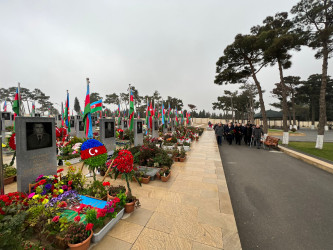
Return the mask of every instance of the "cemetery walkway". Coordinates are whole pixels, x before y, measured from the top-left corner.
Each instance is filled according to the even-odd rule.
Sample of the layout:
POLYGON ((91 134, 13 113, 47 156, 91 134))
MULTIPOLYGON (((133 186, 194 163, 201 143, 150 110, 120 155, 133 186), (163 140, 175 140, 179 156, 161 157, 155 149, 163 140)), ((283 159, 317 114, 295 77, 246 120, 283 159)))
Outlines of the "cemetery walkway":
MULTIPOLYGON (((241 249, 239 238, 220 157, 214 134, 206 130, 198 142, 193 142, 185 163, 180 162, 174 163, 171 169, 172 173, 170 180, 166 182, 155 180, 141 187, 137 183, 132 182, 132 193, 140 199, 141 207, 129 215, 125 214, 123 218, 108 234, 102 241, 93 248, 94 250, 113 249, 230 249, 241 249)), ((111 180, 111 182, 125 185, 123 180, 111 180)))
POLYGON ((279 151, 250 148, 244 145, 228 145, 224 140, 220 152, 234 210, 239 234, 243 249, 332 249, 333 241, 333 219, 332 215, 333 205, 333 175, 279 151))

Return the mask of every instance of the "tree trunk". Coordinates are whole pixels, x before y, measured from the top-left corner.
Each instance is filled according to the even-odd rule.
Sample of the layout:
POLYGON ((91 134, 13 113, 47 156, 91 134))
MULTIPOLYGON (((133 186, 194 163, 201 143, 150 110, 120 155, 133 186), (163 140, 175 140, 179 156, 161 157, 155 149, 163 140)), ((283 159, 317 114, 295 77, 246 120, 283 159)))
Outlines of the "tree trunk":
POLYGON ((263 127, 264 134, 266 134, 268 133, 267 118, 266 113, 265 106, 263 98, 263 95, 260 83, 257 78, 256 75, 255 70, 253 66, 251 61, 249 59, 248 63, 249 62, 252 74, 252 77, 256 85, 258 91, 260 107, 261 113, 262 113, 263 127))
POLYGON ((291 100, 292 102, 292 109, 293 121, 293 125, 296 126, 296 110, 295 103, 294 90, 291 90, 292 94, 291 100))
POLYGON ((328 59, 328 46, 326 41, 323 46, 323 54, 322 75, 322 81, 320 90, 319 105, 319 122, 317 140, 315 148, 322 149, 323 147, 323 143, 325 127, 326 115, 326 95, 327 79, 328 59))

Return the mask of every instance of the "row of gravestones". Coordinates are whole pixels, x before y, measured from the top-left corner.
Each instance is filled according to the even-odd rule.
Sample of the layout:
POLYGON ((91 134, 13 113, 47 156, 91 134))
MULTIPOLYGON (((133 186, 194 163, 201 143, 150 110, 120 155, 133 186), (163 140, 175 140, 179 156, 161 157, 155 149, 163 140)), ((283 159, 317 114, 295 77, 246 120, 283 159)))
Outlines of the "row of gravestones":
MULTIPOLYGON (((56 121, 54 118, 42 117, 17 117, 15 121, 16 125, 16 156, 17 178, 17 190, 23 192, 28 192, 28 185, 40 175, 54 175, 57 171, 57 164, 55 130, 56 121)), ((115 150, 116 146, 115 139, 115 119, 110 119, 102 118, 99 123, 100 129, 100 139, 109 151, 115 150)), ((134 144, 135 146, 143 144, 143 121, 139 119, 134 119, 134 144)), ((153 120, 153 137, 158 137, 158 120, 153 120)), ((5 119, 1 119, 1 124, 5 125, 5 119)), ((123 127, 127 125, 124 119, 123 123, 123 127)), ((78 125, 81 118, 77 117, 78 125)), ((172 122, 170 127, 174 127, 172 122)))

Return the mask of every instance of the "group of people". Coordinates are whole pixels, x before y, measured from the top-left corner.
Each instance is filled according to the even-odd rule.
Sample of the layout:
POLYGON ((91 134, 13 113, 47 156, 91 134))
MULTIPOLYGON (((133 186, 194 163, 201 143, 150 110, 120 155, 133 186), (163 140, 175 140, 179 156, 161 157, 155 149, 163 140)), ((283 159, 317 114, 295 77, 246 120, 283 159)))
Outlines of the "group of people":
MULTIPOLYGON (((244 140, 245 145, 249 145, 252 143, 257 146, 258 150, 261 146, 261 138, 263 137, 264 133, 262 129, 258 123, 257 125, 251 124, 248 120, 247 124, 242 125, 241 123, 236 123, 234 124, 231 122, 227 124, 223 125, 222 123, 216 124, 213 127, 217 140, 218 145, 222 145, 222 138, 228 142, 230 146, 231 145, 234 139, 236 144, 241 145, 241 142, 243 138, 244 140)), ((208 126, 212 125, 209 121, 208 126)))

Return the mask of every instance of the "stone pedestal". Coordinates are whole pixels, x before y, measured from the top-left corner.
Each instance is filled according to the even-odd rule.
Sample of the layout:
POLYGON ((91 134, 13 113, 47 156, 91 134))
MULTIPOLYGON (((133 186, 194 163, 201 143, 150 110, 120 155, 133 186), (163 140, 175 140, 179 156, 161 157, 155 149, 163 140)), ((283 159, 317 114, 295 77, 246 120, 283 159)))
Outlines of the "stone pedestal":
POLYGON ((143 144, 143 121, 140 119, 135 119, 134 122, 134 146, 144 145, 143 144))
POLYGON ((115 130, 115 119, 109 119, 103 118, 99 120, 100 136, 100 141, 104 144, 108 151, 114 151, 116 148, 116 144, 115 135, 116 137, 115 130))
POLYGON ((16 152, 17 180, 17 190, 21 192, 27 192, 29 183, 32 183, 40 175, 55 175, 57 171, 56 143, 55 124, 55 118, 37 117, 17 117, 15 122, 16 124, 16 152))
MULTIPOLYGON (((80 137, 81 133, 80 135, 80 130, 79 125, 80 127, 80 121, 82 121, 82 117, 78 115, 76 117, 75 115, 75 120, 74 124, 75 130, 75 135, 76 137, 80 137)), ((83 132, 84 130, 84 125, 83 127, 83 132)))
POLYGON ((153 138, 157 138, 159 137, 159 133, 158 128, 159 130, 158 121, 159 120, 153 119, 152 124, 153 122, 152 136, 153 138))
POLYGON ((0 116, 0 126, 1 140, 0 142, 6 144, 5 135, 5 120, 3 120, 0 116))
POLYGON ((56 117, 56 125, 59 129, 62 125, 61 114, 60 115, 56 115, 55 119, 56 117))
POLYGON ((12 114, 9 112, 0 112, 1 117, 4 121, 4 128, 2 129, 5 129, 5 127, 12 126, 13 126, 13 114, 12 114))

